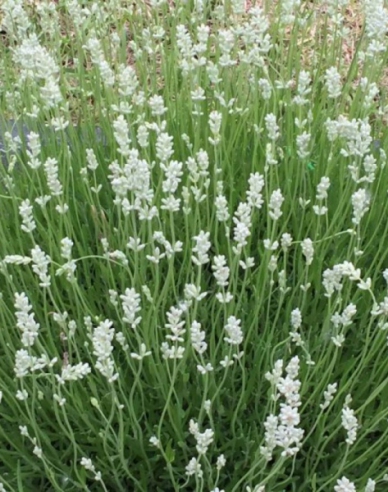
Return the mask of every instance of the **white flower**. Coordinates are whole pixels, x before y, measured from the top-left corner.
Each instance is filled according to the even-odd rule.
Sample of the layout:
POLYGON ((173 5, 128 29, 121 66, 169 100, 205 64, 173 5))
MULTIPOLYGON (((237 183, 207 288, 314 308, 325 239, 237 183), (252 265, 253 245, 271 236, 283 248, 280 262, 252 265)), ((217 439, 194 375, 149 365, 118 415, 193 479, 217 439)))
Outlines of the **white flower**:
POLYGON ((111 355, 113 351, 113 347, 112 343, 115 336, 115 331, 112 326, 113 322, 108 319, 100 322, 98 326, 93 331, 92 337, 93 350, 93 354, 97 357, 96 368, 102 375, 106 377, 109 383, 114 382, 119 376, 119 374, 115 372, 115 368, 113 359, 111 355))
POLYGON ((282 425, 291 426, 297 426, 300 422, 300 417, 298 411, 298 410, 295 406, 294 408, 288 405, 282 405, 280 410, 280 414, 279 419, 282 425))
POLYGON ((129 237, 128 242, 126 246, 130 249, 136 252, 142 251, 146 246, 146 244, 142 244, 140 238, 129 237))
POLYGON ((222 119, 222 114, 217 111, 212 111, 209 115, 209 126, 211 131, 214 137, 210 137, 209 140, 212 145, 217 145, 220 141, 220 131, 222 119))
POLYGON ((341 95, 342 87, 341 81, 341 77, 336 67, 333 66, 326 70, 325 75, 325 79, 326 87, 328 91, 329 98, 337 98, 341 95))
POLYGON ((249 257, 245 259, 247 260, 245 261, 241 260, 240 259, 239 264, 243 270, 247 270, 255 266, 255 262, 253 257, 249 257))
POLYGON ((205 366, 201 365, 197 365, 197 369, 202 375, 206 375, 209 372, 213 371, 213 367, 211 363, 207 363, 205 366))
POLYGON ((299 74, 298 86, 297 87, 297 96, 293 97, 293 102, 297 105, 303 105, 309 102, 308 98, 304 97, 311 93, 311 86, 310 88, 311 79, 310 74, 303 70, 299 74))
MULTIPOLYGON (((130 356, 135 359, 140 360, 141 360, 148 356, 152 354, 152 352, 151 351, 147 351, 146 345, 143 343, 141 343, 139 353, 131 353, 130 356)), ((116 337, 117 339, 117 336, 116 337)))
POLYGON ((280 136, 279 127, 277 124, 276 120, 276 116, 272 113, 265 115, 265 123, 268 134, 269 139, 273 141, 274 141, 280 136))
POLYGON ((330 179, 327 177, 323 176, 320 181, 320 182, 317 186, 317 192, 316 196, 317 200, 323 200, 327 198, 328 197, 327 190, 329 189, 330 185, 330 179))
POLYGON ((194 437, 197 443, 196 446, 197 452, 201 455, 206 453, 210 444, 214 441, 214 431, 211 429, 207 429, 202 433, 199 431, 199 427, 197 423, 196 424, 192 418, 189 424, 189 428, 190 432, 194 437))
POLYGON ((132 329, 136 329, 136 328, 141 321, 142 317, 137 315, 141 308, 140 305, 140 294, 137 293, 134 288, 126 288, 125 293, 119 296, 122 302, 123 313, 124 311, 123 321, 131 326, 132 329))
POLYGON ((368 479, 368 481, 365 488, 365 492, 374 492, 375 490, 376 485, 376 481, 372 480, 373 479, 368 479))
POLYGON ((296 330, 300 328, 302 323, 302 319, 301 312, 299 308, 295 308, 291 313, 291 326, 296 330))
POLYGON ((281 239, 281 246, 284 252, 285 252, 289 249, 292 244, 293 239, 289 233, 283 233, 281 239))
POLYGON ((226 342, 232 345, 240 345, 243 341, 243 334, 240 325, 242 321, 233 316, 230 316, 227 321, 227 323, 225 326, 225 330, 228 336, 223 338, 226 342))
POLYGON ((251 173, 248 181, 249 185, 249 189, 247 192, 247 201, 250 206, 258 209, 262 209, 261 208, 264 202, 262 195, 262 191, 264 186, 264 176, 257 172, 255 173, 251 173))
POLYGON ((23 200, 19 207, 19 212, 22 218, 22 222, 21 229, 25 232, 30 233, 34 230, 36 229, 36 224, 33 215, 33 208, 31 204, 29 199, 25 199, 27 200, 23 200))
POLYGON ((164 326, 172 332, 165 337, 173 342, 183 342, 184 340, 183 336, 187 330, 184 329, 185 321, 180 319, 183 314, 183 310, 179 308, 172 306, 167 314, 168 321, 164 326))
POLYGON ((192 255, 192 262, 198 266, 208 263, 210 260, 208 254, 207 254, 211 246, 211 244, 209 240, 210 234, 209 232, 200 231, 198 235, 193 237, 196 243, 192 250, 197 256, 192 255))
POLYGON ((228 209, 228 204, 226 199, 225 196, 224 196, 220 194, 216 197, 215 202, 216 212, 216 216, 217 220, 221 222, 225 222, 229 219, 230 215, 228 209))
POLYGON ((311 265, 314 255, 314 248, 312 240, 310 238, 306 238, 301 242, 302 252, 306 259, 306 265, 311 265))
POLYGON ((221 470, 226 464, 226 460, 223 454, 222 454, 218 456, 217 461, 217 465, 216 463, 217 470, 221 470))
POLYGON ((79 364, 73 365, 67 364, 62 367, 61 375, 56 375, 56 378, 59 384, 63 384, 67 381, 74 381, 82 379, 92 371, 88 363, 84 363, 80 362, 79 364))
POLYGON ((34 454, 40 459, 42 459, 43 453, 41 448, 36 445, 35 445, 33 449, 33 454, 34 454))
POLYGON ((28 430, 26 426, 19 426, 19 428, 21 435, 25 437, 29 437, 29 435, 28 430))
POLYGON ((151 96, 148 102, 151 109, 151 112, 153 116, 163 116, 167 109, 164 105, 164 102, 162 97, 158 95, 151 96))
POLYGON ((208 292, 202 292, 201 294, 201 288, 196 286, 195 284, 186 284, 184 288, 184 293, 185 299, 189 300, 189 301, 193 299, 199 302, 207 296, 208 292))
POLYGON ((343 343, 345 342, 345 338, 343 334, 339 334, 339 335, 331 337, 331 340, 334 344, 336 346, 339 348, 342 347, 343 343))
POLYGON ((172 156, 174 152, 173 147, 173 137, 162 131, 157 137, 156 148, 156 154, 158 158, 161 162, 165 162, 169 160, 172 156))
POLYGON ((328 211, 328 208, 325 206, 313 205, 313 210, 316 215, 321 216, 326 215, 328 211))
POLYGON ((161 347, 162 355, 165 360, 170 359, 182 359, 185 351, 185 348, 181 346, 172 346, 172 347, 166 342, 162 342, 161 347))
POLYGON ((345 477, 341 477, 343 478, 337 480, 337 484, 334 488, 334 492, 356 492, 356 488, 353 482, 352 482, 345 477))
POLYGON ((192 345, 195 351, 199 353, 199 354, 203 354, 206 350, 207 348, 207 344, 205 340, 205 333, 201 328, 201 324, 196 321, 193 321, 190 330, 190 336, 192 345))
POLYGON ((15 293, 15 303, 14 305, 16 310, 15 314, 17 319, 17 327, 21 330, 22 334, 22 343, 24 347, 30 347, 34 344, 37 337, 40 326, 34 319, 34 313, 30 313, 32 307, 29 303, 29 301, 25 293, 20 293, 22 294, 15 293))
POLYGON ((352 222, 356 225, 359 225, 362 218, 369 209, 370 199, 368 194, 365 189, 359 189, 358 191, 354 192, 352 196, 353 216, 352 222))
POLYGON ((151 436, 149 440, 150 444, 151 444, 156 447, 159 448, 160 446, 160 441, 157 437, 153 435, 154 436, 151 436))
POLYGON ((34 245, 36 246, 31 250, 32 268, 33 272, 39 277, 40 281, 39 285, 44 288, 50 287, 51 283, 51 279, 48 273, 48 268, 51 260, 50 256, 45 253, 41 249, 38 245, 34 245))
POLYGON ((217 285, 221 287, 227 287, 229 282, 228 280, 229 278, 230 270, 226 263, 226 259, 224 255, 218 255, 213 258, 213 263, 212 268, 214 276, 217 281, 217 285))
POLYGON ((297 154, 300 159, 304 159, 308 157, 310 152, 309 151, 309 146, 311 138, 311 134, 308 133, 304 131, 304 132, 296 137, 297 150, 297 154))
POLYGON ((231 292, 226 292, 224 293, 217 293, 215 296, 216 299, 222 304, 226 304, 230 303, 233 299, 233 294, 229 293, 231 292))
POLYGON ((350 409, 346 404, 342 410, 342 425, 347 432, 346 444, 351 445, 356 441, 357 434, 358 424, 357 418, 355 416, 354 410, 350 409))
POLYGON ((281 207, 284 201, 284 198, 282 194, 280 189, 276 189, 271 195, 269 205, 269 215, 271 219, 275 221, 279 219, 280 218, 282 214, 281 207))
POLYGON ((186 475, 190 476, 195 475, 199 478, 202 478, 203 474, 202 468, 200 462, 196 459, 198 458, 193 457, 188 464, 185 469, 186 469, 186 475))
POLYGON ((323 410, 327 408, 330 404, 334 397, 334 395, 337 391, 338 386, 337 383, 333 383, 335 384, 329 384, 327 388, 324 392, 324 401, 321 405, 320 403, 320 408, 323 410))
POLYGON ((87 470, 92 471, 94 474, 95 472, 95 468, 93 464, 91 459, 83 457, 80 462, 81 466, 82 466, 87 470))
POLYGON ((58 161, 54 158, 48 158, 44 165, 44 169, 46 174, 47 182, 48 187, 52 196, 58 196, 62 195, 63 188, 58 178, 59 169, 58 168, 58 161))
POLYGON ((7 255, 6 257, 5 255, 3 262, 7 264, 7 263, 21 265, 26 265, 30 263, 32 261, 30 257, 26 257, 19 255, 7 255))
POLYGON ((36 198, 35 201, 41 208, 45 208, 48 201, 50 201, 52 197, 49 195, 45 195, 36 198))
POLYGON ((264 248, 271 251, 276 251, 276 250, 279 246, 279 245, 278 241, 271 242, 271 240, 267 238, 263 240, 264 248))
POLYGON ((21 401, 23 401, 27 400, 29 395, 25 389, 21 390, 17 390, 16 394, 16 398, 21 401))
POLYGON ((261 79, 258 80, 258 85, 261 92, 261 94, 264 100, 267 101, 271 98, 272 92, 272 87, 269 81, 266 79, 261 78, 261 79))
POLYGON ((71 259, 72 252, 72 248, 74 244, 72 240, 67 237, 66 237, 61 240, 61 256, 66 259, 69 260, 71 259))
POLYGON ((66 401, 66 399, 62 397, 61 398, 58 394, 54 394, 53 397, 53 399, 57 402, 60 407, 61 405, 61 407, 65 405, 66 401))
POLYGON ((222 361, 221 359, 220 365, 225 368, 226 368, 234 364, 234 361, 232 360, 227 356, 226 355, 222 361))

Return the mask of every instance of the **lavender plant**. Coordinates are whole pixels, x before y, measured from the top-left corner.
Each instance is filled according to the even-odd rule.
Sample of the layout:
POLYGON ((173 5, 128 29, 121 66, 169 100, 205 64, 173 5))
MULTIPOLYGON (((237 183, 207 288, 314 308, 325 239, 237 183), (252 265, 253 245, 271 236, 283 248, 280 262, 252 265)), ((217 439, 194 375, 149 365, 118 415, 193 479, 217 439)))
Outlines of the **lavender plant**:
POLYGON ((362 33, 356 34, 350 63, 341 56, 344 44, 353 34, 346 26, 347 0, 258 2, 190 0, 136 2, 115 0, 87 2, 72 0, 30 2, 2 0, 0 14, 4 42, 0 47, 0 115, 29 129, 26 137, 5 132, 1 139, 8 166, 0 166, 0 439, 0 491, 102 491, 323 492, 384 491, 387 485, 388 391, 387 339, 388 317, 387 192, 386 145, 388 141, 384 77, 387 48, 388 11, 381 0, 361 0, 362 33))

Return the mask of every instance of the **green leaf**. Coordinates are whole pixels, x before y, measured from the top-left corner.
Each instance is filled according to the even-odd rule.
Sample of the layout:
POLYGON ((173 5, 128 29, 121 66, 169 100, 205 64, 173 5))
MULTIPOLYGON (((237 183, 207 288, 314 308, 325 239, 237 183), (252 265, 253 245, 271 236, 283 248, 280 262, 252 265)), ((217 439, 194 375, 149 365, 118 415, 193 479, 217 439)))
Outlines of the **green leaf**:
POLYGON ((166 450, 166 456, 169 463, 173 463, 175 459, 175 450, 171 447, 172 440, 170 439, 167 445, 166 450))

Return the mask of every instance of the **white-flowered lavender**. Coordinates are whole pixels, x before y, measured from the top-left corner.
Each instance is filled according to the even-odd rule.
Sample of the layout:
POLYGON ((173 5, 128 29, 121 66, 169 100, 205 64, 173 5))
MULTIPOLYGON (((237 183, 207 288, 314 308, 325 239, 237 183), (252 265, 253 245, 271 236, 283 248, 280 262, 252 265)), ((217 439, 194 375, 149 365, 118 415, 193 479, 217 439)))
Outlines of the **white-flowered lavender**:
POLYGON ((224 329, 227 335, 224 339, 224 341, 233 346, 239 346, 243 341, 243 334, 241 326, 241 321, 234 316, 230 316, 227 320, 227 322, 224 329))
POLYGON ((305 238, 301 243, 302 252, 306 260, 306 264, 307 266, 311 265, 312 262, 314 257, 314 246, 312 240, 309 238, 305 238))
POLYGON ((24 199, 21 203, 19 207, 19 212, 22 219, 22 223, 21 228, 24 232, 28 233, 32 233, 36 228, 36 224, 33 215, 33 207, 29 199, 24 199))
POLYGON ((196 243, 192 250, 193 254, 191 258, 194 264, 198 266, 204 265, 210 261, 208 254, 209 249, 210 251, 211 243, 209 240, 210 232, 199 231, 201 232, 198 235, 193 237, 196 243))
POLYGON ((191 418, 189 425, 189 431, 194 437, 196 441, 196 449, 199 455, 205 455, 210 445, 214 440, 214 431, 210 428, 201 433, 199 430, 199 425, 191 418))
POLYGON ((193 349, 201 355, 207 350, 207 344, 205 340, 205 333, 201 328, 201 324, 196 321, 193 321, 190 328, 190 332, 191 342, 193 349))
POLYGON ((352 221, 355 226, 359 225, 363 216, 364 216, 369 209, 370 199, 368 192, 362 188, 353 193, 352 197, 353 215, 352 221))
POLYGON ((40 371, 47 367, 51 367, 57 362, 57 358, 50 360, 46 354, 43 354, 39 357, 34 356, 30 355, 26 349, 21 349, 16 352, 15 357, 14 371, 17 378, 21 378, 27 375, 31 372, 40 371))
POLYGON ((280 403, 280 415, 269 414, 264 424, 265 430, 265 445, 260 447, 260 451, 267 461, 273 460, 273 453, 276 447, 283 449, 281 453, 282 457, 293 456, 300 450, 304 434, 304 430, 298 427, 300 422, 300 416, 297 408, 301 405, 299 390, 300 392, 301 383, 297 378, 299 371, 299 358, 294 356, 286 367, 286 376, 282 378, 283 364, 283 360, 278 360, 275 364, 274 370, 270 373, 268 373, 264 376, 270 381, 274 391, 273 398, 276 402, 281 394, 285 399, 285 403, 280 403))
POLYGON ((265 121, 266 129, 268 134, 268 138, 273 141, 275 141, 279 138, 280 134, 279 127, 276 120, 276 115, 272 113, 270 113, 265 116, 265 121))
POLYGON ((112 358, 113 347, 112 343, 115 336, 115 332, 112 321, 107 319, 100 322, 97 327, 95 327, 91 336, 93 348, 93 354, 97 357, 96 368, 102 375, 106 377, 109 383, 115 382, 119 376, 119 374, 115 372, 115 367, 113 357, 112 358))
POLYGON ((341 76, 338 71, 334 66, 327 69, 325 73, 325 82, 329 97, 334 99, 338 98, 341 94, 342 90, 341 76))
POLYGON ((70 238, 66 237, 61 240, 61 254, 62 258, 66 259, 68 261, 56 270, 56 276, 61 276, 59 275, 66 274, 66 279, 70 282, 77 282, 74 274, 76 270, 77 264, 76 266, 76 261, 72 259, 72 249, 74 242, 70 238))
POLYGON ((130 356, 134 359, 141 361, 142 360, 146 357, 150 356, 152 354, 151 350, 147 350, 147 348, 145 344, 143 343, 141 343, 138 352, 134 352, 130 353, 130 356))
POLYGON ((221 139, 220 134, 221 124, 222 120, 222 116, 220 112, 216 111, 212 111, 209 116, 209 124, 210 130, 212 134, 212 137, 209 137, 209 142, 213 145, 215 146, 219 144, 221 139))
POLYGON ((368 479, 364 492, 374 492, 376 488, 376 481, 371 479, 368 479))
POLYGON ((332 383, 334 384, 329 384, 323 394, 324 398, 324 402, 320 404, 320 409, 324 410, 329 407, 330 403, 331 403, 338 388, 338 384, 336 383, 332 383))
POLYGON ((187 476, 194 476, 201 479, 203 476, 203 472, 201 464, 198 458, 192 457, 194 458, 191 458, 188 464, 185 468, 185 472, 187 476))
POLYGON ((249 186, 247 193, 247 203, 253 208, 261 209, 264 202, 262 194, 262 191, 264 187, 265 182, 264 181, 264 176, 257 172, 255 173, 251 173, 248 180, 249 186))
POLYGON ((161 163, 160 167, 163 171, 165 176, 162 185, 162 189, 164 193, 173 194, 176 192, 181 181, 181 178, 183 174, 183 169, 182 171, 183 166, 182 162, 177 161, 173 160, 166 163, 161 163))
POLYGON ((293 99, 294 104, 301 106, 309 103, 310 102, 307 97, 311 92, 311 78, 310 74, 306 71, 302 70, 299 74, 297 89, 297 95, 293 99))
POLYGON ((352 445, 356 441, 357 435, 357 431, 359 426, 357 418, 356 418, 354 410, 349 407, 349 400, 351 400, 348 394, 347 400, 344 405, 342 411, 341 419, 342 425, 347 432, 347 436, 345 441, 348 445, 352 445))
POLYGON ((348 479, 344 476, 342 478, 337 480, 337 483, 335 487, 334 485, 334 491, 337 492, 356 492, 356 489, 355 484, 348 479))
POLYGON ((213 273, 219 287, 227 287, 229 283, 230 270, 227 264, 226 257, 223 255, 218 255, 213 258, 213 263, 212 267, 213 273))
POLYGON ((202 292, 200 287, 192 283, 188 284, 185 284, 184 289, 184 295, 187 306, 191 306, 193 300, 194 301, 199 302, 203 300, 208 294, 208 292, 202 292))
POLYGON ((35 245, 35 246, 31 251, 32 268, 33 272, 37 275, 40 281, 39 285, 44 288, 50 287, 51 283, 51 278, 48 272, 49 266, 51 262, 51 258, 45 253, 40 249, 39 245, 35 245))
POLYGON ((87 376, 91 371, 90 365, 88 363, 84 363, 80 362, 80 363, 74 365, 66 364, 63 365, 60 375, 56 375, 56 378, 59 384, 63 385, 67 381, 75 381, 80 380, 87 376))
POLYGON ((270 198, 269 205, 269 215, 271 219, 275 221, 279 219, 282 215, 283 213, 281 210, 282 205, 284 201, 284 198, 280 189, 276 189, 278 190, 273 191, 270 198))
POLYGON ((87 470, 91 472, 94 476, 94 479, 97 481, 101 481, 102 479, 101 472, 97 471, 91 459, 89 458, 83 457, 80 462, 81 466, 82 466, 87 470))
POLYGON ((21 331, 22 335, 22 339, 21 339, 23 347, 29 347, 33 346, 38 336, 40 324, 36 322, 34 318, 35 316, 32 311, 32 307, 29 302, 28 298, 24 292, 20 293, 15 293, 15 299, 14 306, 16 310, 15 314, 17 322, 16 324, 17 328, 21 331))
POLYGON ((149 99, 148 103, 151 110, 152 117, 153 116, 159 117, 162 116, 167 112, 167 108, 165 107, 163 98, 159 95, 154 95, 149 98, 149 99))
POLYGON ((124 315, 122 319, 126 323, 130 325, 132 329, 136 329, 141 321, 142 317, 137 314, 141 310, 140 301, 140 294, 138 294, 134 288, 126 288, 125 293, 119 296, 122 302, 122 307, 124 315))
POLYGON ((233 221, 235 225, 233 233, 233 238, 237 245, 232 248, 234 253, 238 255, 241 253, 243 248, 248 244, 247 239, 251 235, 252 219, 252 209, 249 203, 240 202, 233 218, 233 221))
POLYGON ((168 134, 169 133, 164 132, 160 132, 157 136, 156 147, 156 155, 160 161, 164 163, 168 161, 172 156, 174 152, 173 145, 173 137, 168 134))
POLYGON ((100 41, 95 37, 90 37, 87 41, 83 48, 90 52, 91 59, 93 64, 98 67, 101 78, 104 84, 108 87, 113 87, 115 80, 115 76, 114 72, 106 60, 101 45, 100 41))
POLYGON ((179 359, 183 357, 185 351, 185 347, 179 344, 183 343, 184 339, 183 335, 186 333, 185 324, 185 320, 181 319, 184 313, 184 308, 172 306, 167 314, 167 318, 168 322, 164 326, 171 332, 166 335, 166 339, 170 342, 162 342, 161 347, 162 355, 164 359, 179 359), (172 345, 169 345, 171 341, 172 345))
POLYGON ((47 182, 48 187, 52 196, 61 196, 63 192, 63 187, 59 180, 59 170, 58 163, 57 159, 53 158, 48 158, 44 164, 44 168, 46 176, 47 182))
POLYGON ((309 149, 311 138, 311 134, 305 131, 304 132, 297 136, 296 138, 297 154, 300 159, 305 159, 309 156, 310 152, 309 149))

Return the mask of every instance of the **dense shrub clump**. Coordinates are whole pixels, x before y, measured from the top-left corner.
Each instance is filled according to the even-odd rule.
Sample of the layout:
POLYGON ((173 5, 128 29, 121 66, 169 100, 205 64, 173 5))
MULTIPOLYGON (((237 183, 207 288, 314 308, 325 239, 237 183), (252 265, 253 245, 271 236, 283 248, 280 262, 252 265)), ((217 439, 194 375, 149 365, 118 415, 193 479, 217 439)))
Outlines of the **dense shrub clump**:
POLYGON ((0 491, 71 491, 324 492, 383 491, 387 488, 388 388, 387 340, 388 316, 388 180, 385 149, 387 142, 384 68, 387 61, 388 12, 381 0, 363 0, 355 4, 334 0, 260 2, 188 0, 139 2, 62 0, 58 2, 2 0, 0 10, 3 42, 0 48, 0 124, 4 166, 0 166, 0 491), (357 23, 350 25, 349 14, 356 15, 357 23))

